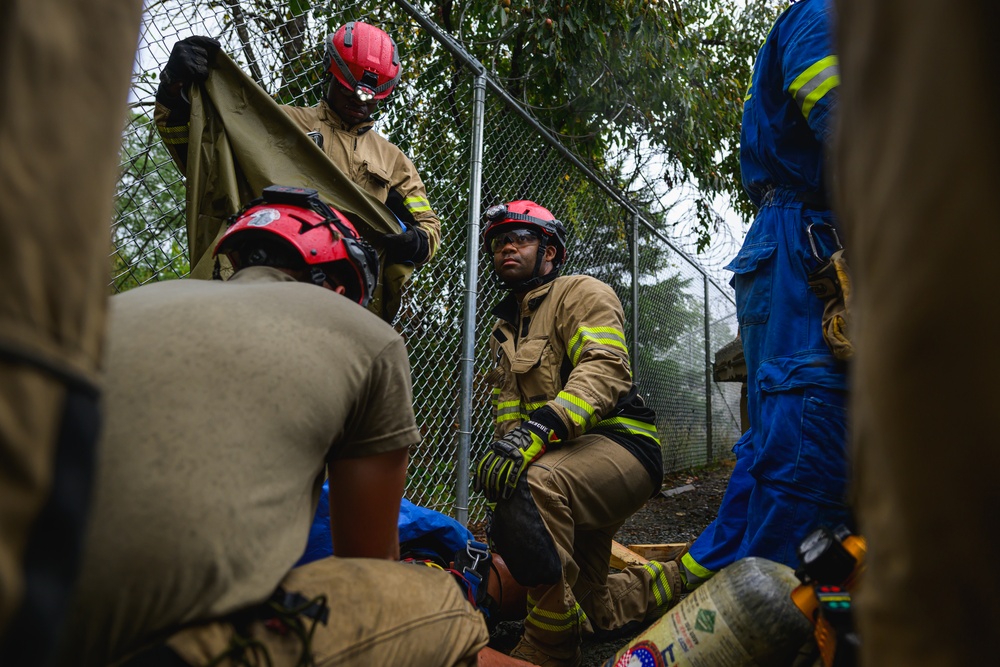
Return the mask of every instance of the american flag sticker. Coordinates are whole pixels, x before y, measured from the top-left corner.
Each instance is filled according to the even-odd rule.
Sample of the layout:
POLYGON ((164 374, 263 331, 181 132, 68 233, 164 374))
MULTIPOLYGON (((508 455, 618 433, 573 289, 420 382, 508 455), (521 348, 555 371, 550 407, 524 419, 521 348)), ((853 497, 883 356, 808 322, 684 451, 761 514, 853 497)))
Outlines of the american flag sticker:
POLYGON ((666 667, 665 663, 656 645, 649 641, 644 640, 637 643, 631 647, 614 663, 614 667, 666 667))

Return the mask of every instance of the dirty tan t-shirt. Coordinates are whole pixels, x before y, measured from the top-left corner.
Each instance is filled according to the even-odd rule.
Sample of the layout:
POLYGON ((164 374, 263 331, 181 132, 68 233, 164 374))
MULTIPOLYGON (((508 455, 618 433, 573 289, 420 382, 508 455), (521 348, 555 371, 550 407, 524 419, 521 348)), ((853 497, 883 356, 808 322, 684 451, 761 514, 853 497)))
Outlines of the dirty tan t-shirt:
POLYGON ((327 460, 367 456, 406 447, 420 440, 413 413, 409 366, 403 341, 387 324, 348 299, 319 287, 298 283, 272 268, 249 268, 228 282, 181 280, 142 287, 112 298, 106 367, 105 422, 99 449, 99 470, 83 566, 70 629, 71 663, 85 664, 136 648, 138 640, 187 622, 218 616, 266 599, 304 551, 327 460))

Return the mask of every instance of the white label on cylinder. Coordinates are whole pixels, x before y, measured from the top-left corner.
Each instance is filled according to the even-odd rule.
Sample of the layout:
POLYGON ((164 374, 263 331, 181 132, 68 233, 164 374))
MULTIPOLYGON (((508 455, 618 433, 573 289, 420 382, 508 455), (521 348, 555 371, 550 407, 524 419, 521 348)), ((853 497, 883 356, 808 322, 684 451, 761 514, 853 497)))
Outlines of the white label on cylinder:
POLYGON ((717 667, 721 665, 728 667, 750 666, 755 665, 750 655, 733 634, 722 612, 718 608, 707 587, 702 586, 643 633, 620 655, 608 664, 617 667, 717 667))

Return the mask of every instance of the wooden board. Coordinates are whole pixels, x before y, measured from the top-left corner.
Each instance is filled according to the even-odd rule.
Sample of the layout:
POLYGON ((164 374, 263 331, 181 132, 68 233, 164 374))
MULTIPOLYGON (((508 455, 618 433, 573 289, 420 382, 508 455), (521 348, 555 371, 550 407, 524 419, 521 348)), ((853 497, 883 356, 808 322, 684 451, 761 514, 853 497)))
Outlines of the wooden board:
POLYGON ((673 560, 682 554, 685 549, 689 547, 689 543, 639 544, 633 544, 626 547, 616 541, 612 541, 612 552, 610 560, 610 566, 620 570, 628 566, 644 564, 650 560, 654 560, 662 562, 673 560))
POLYGON ((665 544, 633 544, 628 546, 629 550, 648 560, 665 561, 675 560, 689 545, 688 543, 667 543, 665 544))
POLYGON ((610 566, 619 569, 623 569, 628 566, 645 564, 649 560, 621 544, 616 541, 612 541, 612 552, 610 560, 610 566))

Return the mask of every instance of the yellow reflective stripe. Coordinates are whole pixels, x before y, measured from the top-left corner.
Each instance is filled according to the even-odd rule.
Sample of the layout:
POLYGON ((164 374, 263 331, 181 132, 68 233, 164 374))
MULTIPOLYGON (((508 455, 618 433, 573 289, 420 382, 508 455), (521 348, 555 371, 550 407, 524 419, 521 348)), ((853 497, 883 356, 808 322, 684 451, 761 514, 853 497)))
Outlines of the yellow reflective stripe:
POLYGON ((662 565, 655 561, 650 561, 642 567, 653 577, 650 586, 658 607, 665 607, 669 606, 673 599, 673 593, 667 579, 665 571, 662 565))
POLYGON ((560 391, 554 401, 558 405, 566 409, 571 419, 576 423, 582 427, 587 428, 592 426, 596 420, 595 408, 590 405, 581 399, 565 391, 560 391))
POLYGON ((681 566, 700 581, 704 581, 714 576, 715 572, 704 567, 695 560, 689 551, 682 556, 681 562, 681 566))
POLYGON ((494 404, 496 412, 496 423, 500 423, 513 420, 526 419, 519 400, 504 401, 500 402, 494 399, 494 404))
POLYGON ((572 630, 588 617, 577 602, 573 608, 563 613, 552 612, 535 606, 531 608, 525 622, 547 631, 555 633, 564 633, 572 630))
POLYGON ((163 143, 169 145, 175 145, 188 143, 189 137, 189 125, 180 125, 176 126, 157 126, 163 143))
POLYGON ((819 86, 807 97, 802 109, 804 117, 808 118, 810 112, 817 102, 825 96, 827 92, 838 86, 840 81, 839 74, 830 77, 819 86))
POLYGON ((497 405, 496 410, 496 423, 501 423, 507 421, 517 420, 528 421, 528 414, 522 408, 519 401, 508 401, 497 405))
POLYGON ((551 620, 565 620, 577 617, 579 612, 582 612, 577 602, 574 607, 564 612, 555 612, 535 607, 534 614, 551 620))
POLYGON ((189 124, 184 125, 166 126, 158 126, 158 129, 161 135, 167 135, 182 134, 187 135, 189 132, 189 124))
POLYGON ((800 106, 804 117, 808 118, 810 112, 817 102, 828 92, 839 84, 839 69, 837 56, 831 55, 816 62, 801 73, 788 88, 788 92, 800 106))
POLYGON ((548 401, 540 401, 538 402, 529 403, 524 406, 525 410, 529 412, 533 411, 542 407, 548 403, 548 401))
POLYGON ((661 444, 655 424, 619 416, 606 419, 598 423, 598 427, 602 427, 617 431, 643 436, 652 439, 659 445, 661 444))
POLYGON ((619 348, 627 354, 628 350, 625 341, 624 334, 619 330, 613 327, 581 327, 569 342, 568 350, 571 361, 576 366, 586 344, 591 343, 619 348))
POLYGON ((413 213, 422 212, 432 210, 429 202, 426 198, 413 196, 414 197, 408 197, 404 199, 404 204, 409 211, 413 213))

